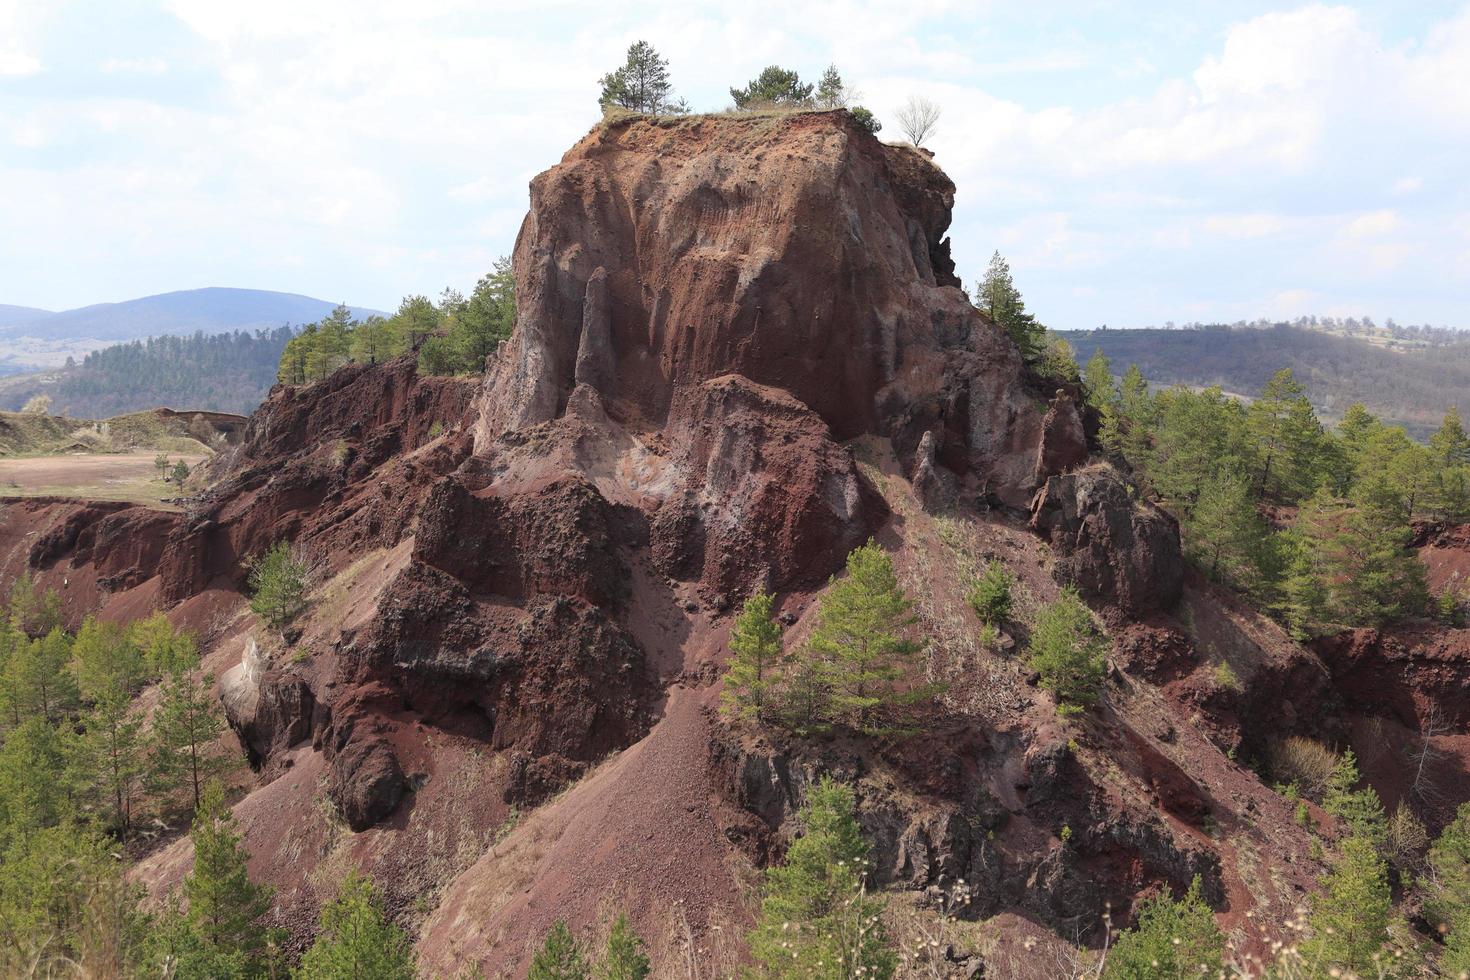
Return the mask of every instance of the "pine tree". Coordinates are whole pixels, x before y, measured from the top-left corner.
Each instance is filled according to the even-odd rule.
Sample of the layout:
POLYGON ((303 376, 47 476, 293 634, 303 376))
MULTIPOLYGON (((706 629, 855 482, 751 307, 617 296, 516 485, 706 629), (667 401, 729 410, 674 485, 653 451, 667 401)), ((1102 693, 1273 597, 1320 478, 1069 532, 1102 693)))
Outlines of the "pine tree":
POLYGON ((302 958, 300 966, 292 975, 297 980, 413 980, 415 969, 411 946, 405 933, 386 919, 377 905, 374 889, 367 878, 352 871, 343 883, 336 898, 322 910, 317 938, 302 958))
POLYGON ((1445 931, 1446 948, 1440 969, 1445 976, 1457 976, 1464 971, 1470 971, 1470 801, 1460 805, 1455 817, 1442 831, 1429 850, 1428 861, 1430 872, 1426 877, 1428 894, 1424 903, 1424 914, 1431 924, 1445 931))
POLYGON ((858 976, 880 980, 893 976, 897 964, 881 919, 884 901, 865 890, 869 848, 854 817, 855 804, 852 790, 826 777, 812 789, 797 818, 803 833, 790 844, 784 864, 768 868, 760 914, 750 938, 751 954, 762 967, 762 975, 780 980, 845 980, 858 976))
POLYGON ((24 644, 17 643, 7 665, 7 689, 12 700, 15 720, 38 715, 52 724, 77 707, 80 697, 76 681, 69 667, 71 656, 71 639, 57 627, 43 637, 24 644))
POLYGON ((86 727, 80 743, 84 765, 99 795, 112 809, 114 826, 122 839, 126 841, 133 822, 133 810, 142 787, 142 781, 146 768, 146 744, 142 730, 142 717, 132 711, 132 699, 125 689, 118 687, 99 693, 86 717, 86 727))
POLYGON ((1197 559, 1210 575, 1241 583, 1249 582, 1252 574, 1257 547, 1269 533, 1256 509, 1247 481, 1236 473, 1220 472, 1206 482, 1188 519, 1187 540, 1197 559))
POLYGON ((14 836, 24 836, 56 824, 62 815, 65 801, 65 786, 57 777, 67 766, 66 750, 57 728, 38 716, 33 716, 9 732, 0 746, 0 847, 14 836))
POLYGON ((630 45, 624 65, 599 79, 603 90, 598 103, 604 108, 614 104, 640 113, 657 114, 688 111, 682 101, 673 99, 667 68, 668 64, 648 42, 640 40, 630 45))
POLYGON ((126 703, 148 678, 148 668, 143 651, 133 642, 121 627, 88 617, 71 641, 71 654, 82 696, 92 702, 112 695, 126 703))
POLYGON ((643 980, 650 974, 650 961, 643 951, 644 945, 642 939, 634 932, 628 922, 626 914, 620 913, 614 922, 607 940, 604 953, 595 971, 596 980, 643 980))
POLYGON ((199 809, 203 786, 215 775, 222 773, 229 765, 229 759, 207 753, 207 748, 224 731, 225 723, 221 704, 212 692, 213 676, 208 674, 198 680, 182 669, 174 672, 161 687, 159 703, 153 718, 151 759, 153 774, 158 790, 167 793, 185 785, 192 791, 192 809, 199 809))
POLYGON ((1166 980, 1194 976, 1215 976, 1223 966, 1224 937, 1216 924, 1212 910, 1202 899, 1200 878, 1195 876, 1183 899, 1176 902, 1170 894, 1162 894, 1144 902, 1139 912, 1136 926, 1120 935, 1107 956, 1103 977, 1107 980, 1166 980))
POLYGON ((200 658, 196 639, 188 632, 176 630, 163 612, 156 612, 147 617, 128 624, 125 631, 126 639, 141 652, 146 676, 150 679, 165 677, 175 672, 195 668, 200 658))
POLYGON ((773 65, 767 67, 743 88, 731 88, 730 93, 737 109, 758 109, 772 106, 791 108, 810 107, 814 85, 809 83, 803 84, 797 72, 773 65))
POLYGON ((1367 446, 1373 434, 1382 424, 1360 403, 1353 403, 1346 411, 1338 427, 1338 432, 1347 451, 1351 463, 1356 468, 1360 456, 1367 446))
POLYGON ((1353 835, 1344 840, 1338 861, 1326 878, 1323 892, 1315 898, 1310 919, 1313 935, 1306 949, 1308 961, 1317 963, 1325 976, 1328 969, 1349 970, 1364 976, 1378 976, 1377 964, 1387 965, 1390 921, 1392 902, 1385 864, 1379 857, 1373 842, 1362 836, 1353 835))
POLYGON ((500 343, 509 338, 514 326, 516 314, 514 277, 510 259, 503 256, 495 262, 492 271, 480 279, 475 289, 457 318, 449 336, 462 370, 476 373, 484 371, 487 358, 494 353, 500 343))
POLYGON ((52 589, 40 590, 28 572, 23 572, 12 585, 9 607, 12 625, 29 637, 34 638, 45 636, 62 626, 61 600, 58 593, 52 589))
POLYGON ((727 710, 737 716, 763 721, 771 697, 779 682, 775 671, 784 661, 781 627, 772 617, 773 597, 762 589, 748 599, 731 632, 730 647, 733 655, 727 672, 723 699, 727 710))
POLYGON ((1425 913, 1434 924, 1449 923, 1458 914, 1470 915, 1470 801, 1460 805, 1453 820, 1446 825, 1430 848, 1428 858, 1433 886, 1431 897, 1425 902, 1425 913))
POLYGON ((1239 404, 1216 386, 1197 393, 1177 387, 1162 394, 1156 399, 1152 449, 1147 453, 1146 466, 1149 480, 1156 490, 1186 514, 1190 513, 1207 485, 1223 471, 1245 468, 1244 417, 1239 404))
POLYGON ((1016 345, 1026 364, 1035 363, 1042 356, 1045 346, 1044 328, 1026 311, 1021 295, 1014 283, 1007 261, 996 251, 993 255, 984 277, 978 287, 978 306, 996 324, 1002 328, 1016 345))
POLYGON ((1377 793, 1370 787, 1356 788, 1362 780, 1353 751, 1348 749, 1335 767, 1328 781, 1323 800, 1323 809, 1342 820, 1353 834, 1372 841, 1377 846, 1382 846, 1386 838, 1386 815, 1377 793))
POLYGON ((306 566, 294 553, 290 545, 284 541, 276 544, 253 562, 249 576, 249 585, 252 591, 251 608, 271 628, 280 632, 305 610, 306 566))
POLYGON ((1135 469, 1140 470, 1147 466, 1151 454, 1153 429, 1156 421, 1156 405, 1137 364, 1130 364, 1122 379, 1116 411, 1104 417, 1099 437, 1108 451, 1121 456, 1135 469))
POLYGON ((406 350, 416 350, 421 343, 438 329, 440 321, 439 312, 427 297, 420 295, 411 295, 402 300, 398 309, 389 322, 389 327, 398 339, 397 342, 406 350))
POLYGON ((1097 410, 1104 419, 1105 426, 1107 416, 1117 410, 1119 398, 1118 385, 1111 372, 1111 363, 1101 349, 1097 349, 1087 362, 1083 371, 1083 382, 1087 403, 1097 410))
POLYGON ((828 110, 847 107, 848 99, 848 90, 836 65, 831 63, 823 73, 817 86, 815 101, 817 107, 828 110))
POLYGON ((582 947, 563 920, 557 920, 550 929, 541 947, 534 955, 529 969, 528 980, 586 980, 590 975, 590 969, 582 947))
POLYGON ((1290 368, 1277 371, 1247 411, 1247 427, 1255 442, 1258 461, 1257 494, 1263 498, 1269 494, 1291 502, 1311 493, 1318 445, 1322 437, 1321 428, 1300 384, 1296 381, 1290 368))
POLYGON ((194 868, 184 882, 184 892, 188 899, 187 926, 203 947, 214 954, 237 955, 246 963, 259 962, 265 955, 268 935, 259 922, 270 908, 272 890, 267 886, 250 882, 247 871, 247 855, 233 817, 225 803, 223 789, 217 781, 206 785, 190 834, 194 847, 194 868))
POLYGON ((1036 616, 1030 640, 1030 664, 1040 674, 1041 684, 1056 695, 1060 713, 1074 713, 1096 701, 1104 673, 1106 641, 1097 631, 1090 612, 1074 588, 1066 587, 1056 600, 1043 606, 1036 616))
POLYGON ((1439 466, 1446 467, 1470 464, 1470 436, 1466 432, 1457 406, 1453 406, 1446 412, 1441 426, 1429 439, 1429 449, 1439 466))
POLYGON ((1013 598, 1012 594, 1015 578, 999 560, 990 560, 973 583, 966 596, 967 601, 983 624, 998 627, 1010 619, 1013 598))
POLYGON ((915 622, 911 601, 905 596, 897 580, 891 556, 871 540, 848 555, 845 577, 833 579, 827 592, 821 597, 817 625, 809 641, 809 651, 823 660, 833 694, 832 705, 837 717, 864 731, 872 731, 876 710, 908 699, 898 691, 897 682, 904 677, 908 661, 921 649, 921 644, 903 637, 904 630, 915 622))

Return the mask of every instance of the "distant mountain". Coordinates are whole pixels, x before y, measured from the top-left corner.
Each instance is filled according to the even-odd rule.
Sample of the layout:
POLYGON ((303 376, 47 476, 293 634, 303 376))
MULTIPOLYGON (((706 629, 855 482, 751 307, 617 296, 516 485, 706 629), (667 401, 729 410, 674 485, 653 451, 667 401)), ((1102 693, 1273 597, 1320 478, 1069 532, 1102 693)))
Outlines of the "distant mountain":
MULTIPOLYGON (((118 342, 162 335, 212 334, 238 330, 270 329, 287 324, 302 324, 319 320, 338 304, 302 295, 260 290, 215 287, 166 293, 115 303, 99 304, 56 313, 13 307, 0 307, 0 338, 31 336, 59 343, 82 341, 118 342)), ((354 308, 354 314, 360 318, 376 311, 354 308)))
POLYGON ((1390 338, 1377 333, 1354 336, 1281 322, 1271 325, 1201 325, 1185 329, 1112 329, 1061 332, 1082 364, 1098 349, 1109 358, 1114 375, 1120 375, 1135 362, 1146 379, 1157 385, 1219 386, 1231 393, 1255 397, 1276 370, 1290 367, 1320 415, 1335 422, 1353 402, 1360 402, 1385 421, 1402 426, 1421 439, 1439 425, 1446 409, 1454 404, 1470 412, 1470 334, 1437 331, 1430 342, 1390 338))
POLYGON ((0 304, 0 329, 14 324, 37 322, 55 315, 50 311, 29 307, 0 304))

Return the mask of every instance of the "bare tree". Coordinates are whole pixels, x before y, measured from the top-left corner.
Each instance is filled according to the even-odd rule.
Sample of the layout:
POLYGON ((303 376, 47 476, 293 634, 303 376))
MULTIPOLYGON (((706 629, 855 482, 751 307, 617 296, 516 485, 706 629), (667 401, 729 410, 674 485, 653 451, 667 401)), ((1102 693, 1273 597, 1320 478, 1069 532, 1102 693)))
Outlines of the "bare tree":
POLYGON ((910 96, 904 106, 900 108, 896 114, 903 131, 913 145, 919 146, 934 133, 941 111, 937 104, 922 96, 910 96))
POLYGON ((1420 725, 1420 743, 1407 752, 1408 762, 1413 771, 1413 777, 1410 789, 1411 794, 1426 806, 1434 806, 1443 802, 1443 795, 1432 779, 1432 769, 1447 756, 1447 751, 1434 744, 1436 739, 1451 732, 1453 726, 1448 723, 1437 702, 1430 702, 1420 725))

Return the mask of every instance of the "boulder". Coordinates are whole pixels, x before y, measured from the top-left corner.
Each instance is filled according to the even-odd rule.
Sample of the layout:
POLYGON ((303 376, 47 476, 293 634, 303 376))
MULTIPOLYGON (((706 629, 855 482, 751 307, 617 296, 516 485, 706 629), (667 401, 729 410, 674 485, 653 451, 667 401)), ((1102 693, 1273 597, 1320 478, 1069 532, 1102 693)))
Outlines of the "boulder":
POLYGON ((382 820, 395 810, 409 786, 395 754, 385 739, 368 738, 351 742, 333 758, 329 771, 328 794, 354 832, 361 832, 382 820))
POLYGON ((1114 607, 1128 617, 1171 608, 1182 594, 1184 567, 1177 521, 1154 506, 1133 501, 1125 484, 1108 470, 1099 468, 1049 477, 1033 500, 1030 527, 1048 542, 1054 551, 1053 575, 1063 583, 1075 585, 1086 598, 1114 607))

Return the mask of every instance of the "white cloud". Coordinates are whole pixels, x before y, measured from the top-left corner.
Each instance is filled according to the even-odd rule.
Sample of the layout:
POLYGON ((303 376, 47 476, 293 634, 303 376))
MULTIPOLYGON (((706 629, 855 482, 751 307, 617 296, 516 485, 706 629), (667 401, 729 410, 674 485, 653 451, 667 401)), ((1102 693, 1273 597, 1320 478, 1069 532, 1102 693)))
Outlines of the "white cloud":
POLYGON ((1394 195, 1408 195, 1420 191, 1424 185, 1423 178, 1416 176, 1407 176, 1395 180, 1390 190, 1394 195))
POLYGON ((1250 239, 1277 235, 1289 227, 1289 221, 1281 215, 1262 213, 1247 214, 1216 215, 1205 218, 1205 229, 1210 233, 1228 238, 1250 239))
POLYGON ((1397 212, 1387 209, 1383 209, 1362 214, 1355 217, 1344 226, 1341 234, 1348 239, 1360 239, 1377 238, 1391 233, 1399 229, 1401 222, 1397 212))
POLYGON ((0 77, 30 75, 42 71, 43 64, 34 48, 45 13, 44 6, 35 0, 0 0, 0 77))
POLYGON ((103 72, 110 74, 161 75, 167 72, 169 68, 168 62, 161 58, 151 57, 149 58, 110 58, 103 61, 100 67, 103 72))

